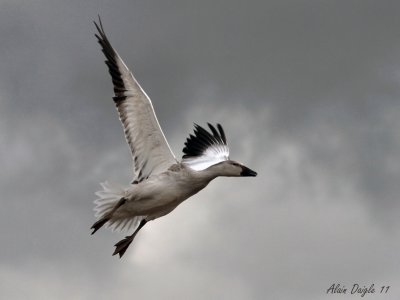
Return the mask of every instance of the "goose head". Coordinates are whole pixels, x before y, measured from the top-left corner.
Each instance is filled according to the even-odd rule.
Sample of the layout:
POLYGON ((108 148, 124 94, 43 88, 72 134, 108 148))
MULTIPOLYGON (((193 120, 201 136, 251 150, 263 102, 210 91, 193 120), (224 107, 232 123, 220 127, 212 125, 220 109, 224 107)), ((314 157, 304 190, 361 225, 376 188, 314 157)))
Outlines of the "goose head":
POLYGON ((221 162, 211 166, 208 169, 213 172, 216 176, 237 177, 246 177, 250 176, 253 177, 257 176, 257 173, 249 168, 238 162, 231 160, 227 160, 222 162, 221 162))

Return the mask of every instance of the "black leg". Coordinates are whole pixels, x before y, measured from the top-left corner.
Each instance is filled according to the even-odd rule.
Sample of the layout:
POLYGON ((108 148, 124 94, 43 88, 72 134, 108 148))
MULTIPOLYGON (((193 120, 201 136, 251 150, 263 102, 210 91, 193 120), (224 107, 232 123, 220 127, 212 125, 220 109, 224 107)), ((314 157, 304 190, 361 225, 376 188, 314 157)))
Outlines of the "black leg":
POLYGON ((112 255, 120 254, 119 255, 120 259, 124 254, 136 235, 139 231, 147 222, 147 221, 143 219, 140 223, 138 227, 132 235, 128 236, 127 236, 122 240, 115 244, 116 249, 112 255))
POLYGON ((91 228, 92 229, 93 229, 92 233, 90 234, 92 235, 98 230, 106 223, 110 220, 109 219, 108 217, 104 217, 94 223, 91 228))
POLYGON ((121 198, 114 208, 108 213, 92 225, 91 229, 93 229, 92 235, 98 230, 106 223, 110 220, 114 212, 128 200, 125 198, 121 198))

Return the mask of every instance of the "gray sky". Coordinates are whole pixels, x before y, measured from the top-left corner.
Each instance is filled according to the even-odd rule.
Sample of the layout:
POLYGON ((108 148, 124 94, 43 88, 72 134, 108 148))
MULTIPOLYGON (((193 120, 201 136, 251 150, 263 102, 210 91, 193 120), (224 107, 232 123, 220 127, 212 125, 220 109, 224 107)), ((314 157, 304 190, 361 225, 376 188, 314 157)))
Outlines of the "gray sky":
POLYGON ((400 1, 313 1, 309 0, 277 1, 204 1, 170 0, 122 1, 0 0, 0 152, 2 159, 0 186, 1 190, 0 231, 0 296, 6 299, 192 299, 355 299, 353 295, 326 295, 326 290, 335 282, 350 288, 355 283, 368 286, 374 282, 378 294, 381 286, 391 286, 387 295, 369 295, 369 299, 400 299, 400 220, 399 216, 400 172, 400 1), (221 122, 227 133, 232 158, 241 161, 259 173, 257 178, 220 178, 169 215, 145 226, 122 260, 112 257, 113 245, 123 236, 103 229, 91 237, 89 229, 95 219, 92 211, 94 194, 103 180, 127 184, 131 178, 131 159, 112 100, 112 87, 100 48, 93 36, 95 29, 91 22, 101 14, 105 29, 111 41, 151 98, 166 137, 178 158, 193 123, 221 122))

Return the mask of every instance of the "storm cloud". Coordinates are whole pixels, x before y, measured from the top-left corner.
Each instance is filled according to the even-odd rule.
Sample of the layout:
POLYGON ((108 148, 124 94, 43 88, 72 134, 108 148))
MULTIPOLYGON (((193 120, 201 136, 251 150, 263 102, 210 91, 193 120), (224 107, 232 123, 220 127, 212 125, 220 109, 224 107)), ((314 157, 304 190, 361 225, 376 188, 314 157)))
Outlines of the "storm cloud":
POLYGON ((343 295, 325 294, 334 282, 350 288, 354 282, 363 285, 391 286, 385 299, 399 298, 400 280, 399 184, 400 180, 400 3, 396 1, 208 1, 159 0, 141 1, 97 1, 1 0, 0 6, 0 152, 2 159, 0 178, 1 199, 0 222, 0 296, 5 299, 108 299, 112 298, 177 299, 348 299, 343 295), (184 140, 192 129, 193 123, 218 122, 224 125, 233 158, 239 160, 258 172, 257 178, 219 178, 203 191, 179 206, 173 213, 146 226, 122 260, 112 257, 113 245, 122 235, 103 230, 91 237, 89 228, 94 221, 93 206, 94 193, 105 180, 128 185, 132 175, 130 154, 112 100, 112 87, 100 48, 94 36, 95 28, 92 22, 99 13, 112 43, 151 98, 160 123, 175 155, 180 158, 184 140))

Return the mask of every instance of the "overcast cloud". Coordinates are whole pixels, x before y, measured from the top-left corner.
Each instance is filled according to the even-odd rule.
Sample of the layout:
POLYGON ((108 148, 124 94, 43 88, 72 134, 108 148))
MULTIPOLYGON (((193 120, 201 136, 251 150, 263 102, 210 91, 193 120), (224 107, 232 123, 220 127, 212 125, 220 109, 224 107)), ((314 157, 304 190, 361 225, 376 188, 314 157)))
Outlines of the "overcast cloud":
POLYGON ((375 283, 377 294, 365 296, 371 299, 400 299, 400 203, 400 1, 325 1, 321 0, 265 1, 204 1, 170 0, 122 1, 0 0, 0 154, 2 158, 0 177, 1 200, 0 221, 0 299, 357 299, 354 295, 327 295, 326 291, 335 282, 350 288, 355 282, 367 287, 375 283), (219 178, 168 216, 151 223, 142 230, 122 260, 111 256, 114 244, 123 236, 103 229, 91 237, 89 228, 94 221, 93 206, 94 193, 105 180, 127 184, 131 178, 131 158, 112 100, 112 87, 102 54, 94 36, 95 28, 91 21, 101 14, 105 30, 111 41, 151 98, 166 137, 178 158, 193 123, 218 122, 224 125, 233 158, 241 161, 259 173, 256 178, 219 178), (392 286, 386 295, 378 295, 381 286, 392 286))

